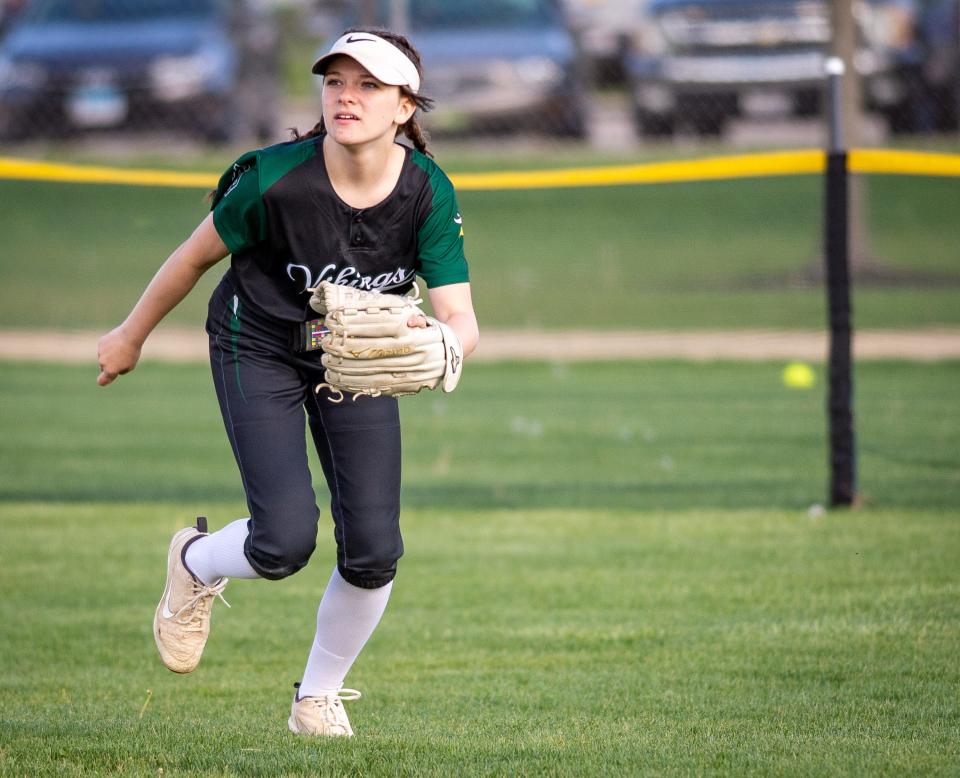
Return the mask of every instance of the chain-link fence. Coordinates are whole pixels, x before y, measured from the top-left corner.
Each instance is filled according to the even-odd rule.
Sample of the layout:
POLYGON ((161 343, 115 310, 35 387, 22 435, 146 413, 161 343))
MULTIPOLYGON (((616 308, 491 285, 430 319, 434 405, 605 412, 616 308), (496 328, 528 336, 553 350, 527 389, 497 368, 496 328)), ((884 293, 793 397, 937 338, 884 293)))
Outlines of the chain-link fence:
MULTIPOLYGON (((319 83, 308 73, 313 56, 351 24, 386 26, 406 32, 422 54, 425 70, 423 92, 436 99, 436 110, 422 118, 435 138, 535 138, 542 144, 579 142, 601 147, 638 148, 676 138, 729 141, 743 135, 764 145, 795 145, 797 127, 821 128, 824 108, 824 60, 834 37, 830 2, 819 0, 327 0, 0 0, 0 138, 4 142, 72 138, 107 132, 137 135, 159 131, 206 142, 284 140, 283 128, 319 119, 319 83)), ((863 143, 885 142, 892 134, 957 134, 960 97, 960 0, 847 0, 856 30, 849 58, 866 127, 863 143)))

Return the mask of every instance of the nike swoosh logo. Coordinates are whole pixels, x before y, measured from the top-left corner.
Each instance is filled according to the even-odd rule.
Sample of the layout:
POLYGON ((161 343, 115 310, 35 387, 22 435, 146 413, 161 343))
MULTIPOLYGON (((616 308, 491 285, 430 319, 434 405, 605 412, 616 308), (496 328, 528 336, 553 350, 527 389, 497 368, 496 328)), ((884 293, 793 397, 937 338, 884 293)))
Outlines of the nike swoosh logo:
POLYGON ((169 592, 165 594, 162 604, 161 612, 162 618, 168 619, 173 617, 174 613, 170 611, 168 606, 169 600, 169 592))
POLYGON ((347 43, 364 42, 375 42, 374 39, 363 38, 359 38, 351 36, 347 38, 347 43))

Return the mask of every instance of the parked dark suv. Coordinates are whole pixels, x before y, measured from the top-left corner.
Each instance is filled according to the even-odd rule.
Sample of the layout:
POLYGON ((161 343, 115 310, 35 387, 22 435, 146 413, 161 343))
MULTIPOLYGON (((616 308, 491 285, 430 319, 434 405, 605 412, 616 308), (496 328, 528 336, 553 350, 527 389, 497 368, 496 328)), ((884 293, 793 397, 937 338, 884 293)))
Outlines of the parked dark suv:
POLYGON ((276 34, 270 22, 242 2, 227 0, 33 0, 15 19, 0 45, 0 136, 9 139, 108 128, 174 129, 212 141, 227 140, 238 134, 254 134, 264 141, 273 134, 276 94, 276 34))
MULTIPOLYGON (((639 46, 630 54, 627 64, 637 128, 644 136, 669 135, 682 124, 702 135, 719 135, 730 117, 755 115, 810 116, 819 112, 823 94, 825 58, 831 43, 830 9, 827 0, 652 0, 639 46)), ((865 107, 886 117, 892 130, 917 129, 917 122, 932 122, 930 100, 956 92, 957 76, 956 47, 947 52, 956 37, 956 0, 857 0, 854 5, 859 45, 854 64, 863 78, 865 107), (941 65, 935 93, 925 103, 921 100, 930 50, 922 39, 924 27, 931 28, 926 14, 937 6, 945 19, 953 8, 953 30, 941 23, 939 48, 941 65)))

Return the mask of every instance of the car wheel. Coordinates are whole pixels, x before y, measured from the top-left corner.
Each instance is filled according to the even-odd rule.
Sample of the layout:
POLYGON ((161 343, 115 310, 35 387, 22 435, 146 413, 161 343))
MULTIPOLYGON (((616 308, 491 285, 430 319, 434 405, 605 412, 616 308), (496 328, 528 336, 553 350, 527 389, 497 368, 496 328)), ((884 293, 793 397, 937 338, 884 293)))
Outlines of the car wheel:
POLYGON ((675 131, 675 120, 673 116, 665 115, 653 114, 638 110, 635 114, 635 124, 638 133, 641 137, 651 139, 672 137, 675 131))
POLYGON ((32 136, 40 136, 46 128, 28 114, 18 111, 3 108, 0 112, 0 142, 17 142, 27 140, 32 136))
POLYGON ((203 140, 208 143, 214 145, 219 145, 229 143, 234 137, 234 133, 231 127, 224 124, 211 125, 203 129, 202 134, 203 140))
POLYGON ((244 119, 235 109, 233 101, 227 99, 211 98, 208 109, 194 120, 193 129, 198 138, 206 143, 217 145, 227 143, 236 138, 244 119))
POLYGON ((267 145, 276 139, 276 137, 272 125, 262 123, 257 126, 255 135, 258 144, 263 145, 267 145))
POLYGON ((23 128, 12 122, 5 119, 0 119, 0 142, 16 142, 25 139, 26 135, 23 131, 23 128))
POLYGON ((938 132, 956 132, 960 127, 960 111, 955 103, 950 102, 949 98, 945 98, 940 105, 940 111, 938 115, 937 128, 938 132))
POLYGON ((276 141, 278 136, 277 115, 276 107, 273 101, 269 100, 262 103, 260 109, 251 119, 252 127, 252 132, 258 143, 264 145, 276 141))
POLYGON ((689 115, 688 120, 691 127, 696 134, 702 137, 718 137, 722 135, 726 124, 726 116, 719 112, 707 110, 696 110, 689 115))
POLYGON ((793 115, 802 118, 812 118, 818 116, 821 111, 821 98, 819 92, 814 90, 798 91, 792 97, 793 111, 793 115))
POLYGON ((557 137, 581 140, 587 137, 587 131, 586 122, 581 110, 573 110, 559 117, 554 125, 554 132, 557 137))

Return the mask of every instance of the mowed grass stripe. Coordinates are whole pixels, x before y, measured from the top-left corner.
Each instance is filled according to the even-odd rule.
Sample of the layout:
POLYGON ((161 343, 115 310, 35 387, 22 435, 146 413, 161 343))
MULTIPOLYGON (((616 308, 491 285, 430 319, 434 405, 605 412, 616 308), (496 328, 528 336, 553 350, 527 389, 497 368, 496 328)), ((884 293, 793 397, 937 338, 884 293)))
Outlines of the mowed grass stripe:
MULTIPOLYGON (((783 362, 697 364, 667 361, 563 364, 527 363, 468 363, 464 379, 454 395, 428 392, 400 400, 404 431, 404 500, 410 506, 606 508, 661 509, 776 507, 801 510, 826 499, 827 458, 824 366, 814 365, 816 384, 807 390, 787 388, 782 381, 783 362)), ((239 476, 228 445, 207 366, 145 363, 106 389, 95 386, 96 366, 4 363, 0 376, 0 458, 0 500, 89 501, 174 500, 196 505, 242 498, 239 476)), ((868 362, 856 365, 854 404, 861 490, 868 503, 881 506, 942 508, 960 505, 960 418, 956 412, 955 388, 960 382, 960 361, 931 363, 868 362)), ((323 505, 327 488, 314 461, 315 485, 323 505)))

